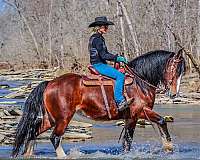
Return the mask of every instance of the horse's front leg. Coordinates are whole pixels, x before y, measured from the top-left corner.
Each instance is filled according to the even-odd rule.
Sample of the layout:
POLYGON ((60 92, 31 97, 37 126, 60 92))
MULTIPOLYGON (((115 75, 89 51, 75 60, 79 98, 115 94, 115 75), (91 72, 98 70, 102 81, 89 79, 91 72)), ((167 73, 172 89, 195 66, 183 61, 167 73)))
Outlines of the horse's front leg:
POLYGON ((126 152, 130 151, 131 145, 133 140, 133 136, 135 129, 138 118, 140 115, 142 111, 142 108, 144 108, 140 105, 134 105, 130 107, 130 114, 131 118, 130 119, 126 119, 125 122, 125 133, 124 133, 122 145, 123 145, 123 150, 126 152))
POLYGON ((163 148, 166 152, 172 152, 173 150, 173 144, 171 140, 171 137, 168 130, 167 124, 162 116, 161 116, 157 113, 146 107, 144 107, 143 110, 143 112, 141 112, 140 118, 144 119, 149 120, 156 123, 157 124, 162 138, 163 148))
POLYGON ((125 131, 122 141, 123 151, 126 152, 130 151, 131 146, 133 139, 133 135, 134 133, 137 120, 135 121, 131 119, 126 119, 125 122, 125 131))

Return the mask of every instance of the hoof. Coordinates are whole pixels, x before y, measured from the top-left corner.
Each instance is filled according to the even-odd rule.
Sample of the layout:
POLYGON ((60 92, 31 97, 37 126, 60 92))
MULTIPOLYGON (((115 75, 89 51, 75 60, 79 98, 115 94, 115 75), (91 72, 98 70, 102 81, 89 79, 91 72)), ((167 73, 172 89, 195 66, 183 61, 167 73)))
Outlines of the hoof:
POLYGON ((174 122, 174 118, 171 116, 164 116, 165 123, 166 122, 174 122))
POLYGON ((163 150, 168 153, 172 153, 173 151, 173 143, 170 141, 168 141, 164 139, 162 139, 163 146, 163 150))

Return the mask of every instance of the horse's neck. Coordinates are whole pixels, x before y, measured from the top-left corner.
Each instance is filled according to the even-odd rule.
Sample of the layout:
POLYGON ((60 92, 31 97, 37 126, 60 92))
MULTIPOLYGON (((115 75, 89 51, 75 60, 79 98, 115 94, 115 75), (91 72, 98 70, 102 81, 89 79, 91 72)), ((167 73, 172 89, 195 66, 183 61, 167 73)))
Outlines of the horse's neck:
POLYGON ((148 55, 140 56, 142 57, 137 58, 130 62, 130 66, 136 73, 139 77, 151 84, 155 86, 157 86, 161 81, 162 83, 163 79, 165 68, 166 63, 171 53, 170 52, 162 51, 154 51, 156 52, 152 52, 152 54, 148 55))
POLYGON ((145 95, 154 94, 157 88, 156 86, 152 85, 148 82, 144 80, 143 80, 140 78, 136 76, 133 78, 133 82, 132 85, 128 86, 131 87, 127 90, 130 90, 134 92, 136 91, 137 92, 141 92, 140 94, 141 96, 145 95))
POLYGON ((155 100, 156 88, 151 86, 146 83, 145 83, 142 81, 135 79, 134 80, 132 84, 132 85, 127 86, 127 88, 126 88, 129 98, 134 98, 134 105, 148 105, 149 108, 153 108, 153 105, 155 100))
POLYGON ((141 70, 143 71, 139 70, 139 71, 135 70, 135 71, 138 76, 139 77, 143 80, 147 82, 149 84, 153 86, 157 87, 157 86, 161 81, 162 83, 163 78, 164 68, 164 66, 162 70, 159 70, 160 66, 156 66, 156 67, 149 68, 145 70, 141 70))

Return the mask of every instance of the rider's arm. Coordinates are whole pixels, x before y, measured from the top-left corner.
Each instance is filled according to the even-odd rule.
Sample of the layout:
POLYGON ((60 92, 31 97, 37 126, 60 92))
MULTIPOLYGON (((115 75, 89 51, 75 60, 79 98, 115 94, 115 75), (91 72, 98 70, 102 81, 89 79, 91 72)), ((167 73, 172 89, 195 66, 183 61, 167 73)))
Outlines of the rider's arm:
POLYGON ((110 54, 107 50, 107 48, 104 42, 101 38, 96 38, 94 39, 95 47, 97 50, 99 55, 102 59, 111 61, 115 61, 117 57, 118 56, 111 53, 110 54))

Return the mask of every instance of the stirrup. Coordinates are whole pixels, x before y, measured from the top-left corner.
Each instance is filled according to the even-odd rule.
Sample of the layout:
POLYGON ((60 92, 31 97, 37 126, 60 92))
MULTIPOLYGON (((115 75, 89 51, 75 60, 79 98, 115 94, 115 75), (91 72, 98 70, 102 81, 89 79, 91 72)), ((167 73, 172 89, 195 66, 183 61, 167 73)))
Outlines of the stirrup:
POLYGON ((128 108, 131 103, 133 102, 134 98, 130 98, 130 99, 122 101, 118 106, 118 110, 119 112, 124 110, 128 108))
POLYGON ((127 104, 129 105, 133 103, 134 99, 133 97, 128 99, 127 100, 127 104))

